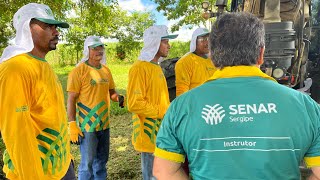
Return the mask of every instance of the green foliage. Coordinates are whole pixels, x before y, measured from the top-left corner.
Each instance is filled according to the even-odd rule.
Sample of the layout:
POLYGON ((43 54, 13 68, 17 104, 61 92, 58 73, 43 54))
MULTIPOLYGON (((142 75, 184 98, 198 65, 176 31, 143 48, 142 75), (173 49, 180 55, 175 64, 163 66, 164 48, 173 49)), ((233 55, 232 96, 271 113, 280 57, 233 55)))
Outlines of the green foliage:
MULTIPOLYGON (((134 49, 127 51, 125 48, 121 49, 122 44, 118 42, 116 43, 107 43, 106 49, 107 63, 108 65, 112 64, 117 65, 122 64, 120 65, 130 64, 137 60, 143 45, 143 42, 137 42, 134 49), (123 51, 126 55, 124 59, 119 58, 117 52, 120 47, 120 51, 123 51)), ((74 45, 62 44, 58 44, 57 50, 51 51, 47 54, 46 59, 50 64, 59 67, 64 67, 68 65, 73 65, 77 64, 82 57, 82 51, 75 51, 74 45)), ((169 55, 166 59, 174 58, 183 56, 185 53, 189 52, 189 48, 190 42, 170 41, 171 48, 169 54, 169 55)))
POLYGON ((188 52, 189 52, 190 46, 190 42, 184 42, 176 41, 172 41, 174 42, 170 42, 171 47, 169 52, 169 56, 165 59, 177 58, 175 57, 181 57, 188 52))
POLYGON ((312 16, 312 22, 314 27, 313 36, 311 39, 310 53, 315 55, 318 56, 320 55, 320 51, 319 53, 320 47, 320 6, 318 0, 312 0, 312 12, 311 10, 312 16))
POLYGON ((142 37, 144 30, 155 22, 152 17, 150 12, 134 12, 130 14, 126 11, 121 10, 117 3, 114 1, 91 3, 84 1, 78 1, 76 6, 74 8, 75 16, 68 19, 72 25, 66 35, 66 39, 69 44, 74 44, 77 51, 81 51, 83 48, 83 43, 86 37, 90 35, 95 35, 100 36, 106 38, 115 38, 119 40, 120 44, 117 49, 119 53, 119 58, 124 59, 126 54, 130 53, 138 48, 139 48, 137 41, 142 37))
MULTIPOLYGON (((18 0, 20 1, 12 0, 1 0, 0 3, 0 7, 2 7, 0 13, 0 47, 1 53, 3 48, 7 46, 10 39, 11 39, 15 36, 14 33, 14 29, 12 23, 14 13, 21 7, 29 3, 35 2, 34 0, 18 0)), ((72 6, 73 2, 72 0, 37 0, 36 2, 48 5, 50 7, 57 18, 57 19, 64 20, 66 19, 66 12, 70 10, 72 6)))
MULTIPOLYGON (((204 24, 205 20, 201 16, 203 12, 202 7, 202 1, 184 0, 151 0, 153 1, 159 5, 157 8, 158 11, 163 11, 165 16, 170 20, 178 20, 178 22, 173 25, 171 29, 171 31, 175 31, 179 30, 179 28, 185 25, 190 27, 190 29, 192 25, 204 24)), ((214 4, 216 0, 210 0, 209 3, 214 4)))
POLYGON ((118 59, 125 60, 128 55, 133 53, 141 49, 141 43, 138 41, 141 40, 143 36, 143 31, 150 26, 155 23, 155 21, 153 15, 149 12, 137 12, 137 11, 130 13, 123 11, 119 9, 115 18, 115 23, 117 27, 118 31, 116 31, 110 36, 119 40, 119 43, 116 48, 117 55, 118 59))
POLYGON ((106 37, 110 36, 110 32, 115 31, 115 27, 112 22, 112 18, 114 17, 113 11, 114 6, 104 2, 98 2, 94 3, 94 1, 88 1, 77 1, 77 4, 73 8, 73 13, 69 19, 68 17, 68 22, 72 25, 66 34, 66 39, 68 43, 75 45, 75 49, 80 52, 83 48, 83 43, 86 37, 90 35, 95 35, 99 36, 106 37))
MULTIPOLYGON (((71 25, 69 29, 62 29, 60 30, 63 40, 67 42, 70 48, 72 48, 76 51, 72 53, 77 55, 76 59, 81 58, 81 52, 83 48, 83 43, 86 37, 90 35, 95 35, 100 36, 106 39, 109 38, 115 38, 119 40, 120 44, 120 49, 127 54, 140 48, 138 41, 142 38, 144 30, 150 26, 155 22, 153 15, 149 12, 135 12, 129 13, 121 9, 118 4, 117 0, 84 0, 80 1, 68 0, 57 0, 53 1, 43 0, 39 0, 36 2, 46 4, 51 8, 58 18, 67 22, 71 25)), ((14 13, 22 6, 32 1, 29 0, 22 0, 18 1, 6 0, 4 1, 0 1, 0 6, 9 8, 3 8, 0 12, 0 52, 8 45, 8 41, 14 37, 14 33, 12 25, 12 18, 14 13)), ((60 59, 64 59, 60 64, 68 64, 69 60, 65 60, 65 57, 61 57, 60 59)), ((63 54, 60 56, 68 56, 63 54)))
POLYGON ((312 5, 312 12, 311 10, 313 23, 315 25, 318 25, 319 27, 320 23, 320 8, 319 1, 317 0, 313 0, 311 1, 312 5))

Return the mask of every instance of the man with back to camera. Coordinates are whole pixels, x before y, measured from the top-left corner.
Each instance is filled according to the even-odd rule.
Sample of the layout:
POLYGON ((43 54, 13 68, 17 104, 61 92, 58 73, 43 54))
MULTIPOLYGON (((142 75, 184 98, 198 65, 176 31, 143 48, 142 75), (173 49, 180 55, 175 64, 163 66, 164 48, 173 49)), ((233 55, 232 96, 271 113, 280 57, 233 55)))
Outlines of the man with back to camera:
POLYGON ((96 36, 88 36, 84 43, 84 57, 77 66, 70 73, 68 77, 68 83, 67 87, 68 95, 68 114, 70 129, 70 138, 73 143, 80 143, 81 161, 78 170, 78 176, 79 180, 99 179, 107 179, 107 172, 106 165, 109 157, 110 139, 110 119, 110 100, 118 102, 120 107, 124 108, 124 97, 115 91, 115 84, 110 70, 106 65, 105 45, 101 41, 100 37, 96 36))
POLYGON ((271 179, 275 180, 290 179, 300 179, 299 163, 304 159, 307 166, 313 170, 310 179, 320 179, 320 106, 308 96, 299 92, 279 84, 272 78, 263 73, 259 68, 263 61, 264 46, 265 44, 263 23, 256 17, 247 13, 226 13, 217 19, 213 26, 210 35, 210 48, 211 58, 214 64, 218 69, 206 83, 180 96, 172 102, 163 121, 157 137, 153 172, 157 179, 187 179, 185 174, 181 167, 184 157, 188 157, 190 170, 194 179, 271 179))
POLYGON ((129 78, 127 90, 128 104, 128 109, 132 114, 133 126, 132 143, 136 151, 141 152, 141 163, 143 178, 145 180, 153 179, 152 171, 156 136, 163 117, 170 103, 169 98, 166 80, 159 64, 162 59, 168 55, 170 49, 169 40, 177 37, 177 35, 168 35, 167 27, 163 25, 155 25, 146 29, 143 36, 144 42, 144 46, 137 61, 131 66, 129 73, 129 78))
POLYGON ((3 155, 4 165, 3 169, 8 179, 19 179, 23 180, 34 179, 54 179, 58 180, 63 179, 76 179, 75 176, 70 151, 70 143, 68 133, 67 115, 65 110, 64 97, 60 82, 53 70, 45 59, 46 54, 51 50, 55 50, 59 39, 59 33, 56 27, 66 28, 70 27, 67 23, 55 20, 52 11, 47 5, 31 3, 20 8, 15 14, 13 18, 13 24, 16 31, 15 45, 7 47, 4 51, 0 60, 0 128, 3 140, 6 146, 6 150, 3 155))
POLYGON ((176 88, 176 97, 200 85, 210 78, 216 70, 212 62, 208 57, 209 49, 208 45, 209 33, 208 29, 202 28, 198 28, 192 33, 192 38, 190 44, 190 51, 178 60, 175 66, 176 88))

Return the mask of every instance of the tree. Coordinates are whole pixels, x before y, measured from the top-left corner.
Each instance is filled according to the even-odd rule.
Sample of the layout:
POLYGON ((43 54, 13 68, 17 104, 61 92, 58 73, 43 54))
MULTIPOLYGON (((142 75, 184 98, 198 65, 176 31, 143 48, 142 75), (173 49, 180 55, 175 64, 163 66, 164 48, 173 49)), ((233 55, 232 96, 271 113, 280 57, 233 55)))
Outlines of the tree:
POLYGON ((115 19, 114 19, 117 25, 117 30, 110 36, 119 40, 119 44, 116 49, 117 52, 120 59, 124 59, 126 54, 132 52, 133 50, 140 49, 140 45, 139 41, 142 38, 144 30, 150 26, 155 23, 155 21, 153 15, 149 12, 140 12, 134 11, 136 12, 129 13, 125 11, 117 10, 118 14, 115 19))
MULTIPOLYGON (((0 11, 0 50, 1 50, 8 45, 9 40, 13 38, 14 36, 14 30, 12 22, 14 13, 22 6, 32 2, 36 2, 33 0, 18 0, 20 1, 12 0, 3 0, 1 1, 0 2, 0 7, 2 7, 0 11)), ((66 12, 69 11, 72 6, 73 2, 72 0, 37 0, 37 3, 40 3, 48 5, 52 10, 55 14, 56 17, 61 20, 65 20, 66 18, 66 12)))
MULTIPOLYGON (((178 22, 173 25, 171 29, 171 31, 175 31, 179 30, 180 27, 185 26, 190 27, 190 28, 194 25, 204 24, 205 22, 204 18, 201 16, 203 12, 202 7, 202 1, 186 0, 151 0, 158 4, 157 11, 163 11, 165 16, 170 20, 178 20, 178 22)), ((209 0, 210 4, 213 5, 215 4, 216 0, 209 0)))
POLYGON ((312 16, 312 22, 314 27, 313 36, 311 40, 311 45, 310 49, 311 55, 319 56, 320 54, 320 19, 320 8, 319 1, 317 0, 312 0, 312 10, 311 8, 312 16))
POLYGON ((77 60, 79 60, 79 53, 83 48, 83 43, 86 37, 90 35, 95 35, 105 37, 109 37, 111 33, 117 29, 113 23, 114 13, 115 6, 112 4, 116 3, 112 0, 106 1, 100 1, 88 0, 86 1, 78 1, 74 4, 71 12, 69 16, 68 21, 71 25, 71 26, 66 33, 66 37, 67 45, 73 45, 77 53, 77 60))
POLYGON ((83 43, 86 37, 90 35, 95 35, 100 36, 106 38, 115 38, 119 40, 120 44, 119 48, 125 52, 129 52, 137 47, 138 41, 142 38, 144 30, 155 22, 150 12, 134 12, 130 14, 127 11, 121 10, 117 2, 113 0, 107 1, 79 1, 74 5, 73 10, 73 16, 67 19, 69 23, 70 21, 71 26, 66 34, 66 39, 69 44, 73 44, 77 53, 77 59, 79 59, 79 53, 83 47, 83 43))
MULTIPOLYGON (((62 39, 67 42, 64 46, 71 46, 67 48, 73 47, 77 56, 78 61, 80 57, 79 53, 83 48, 83 43, 86 37, 90 35, 95 35, 107 38, 117 38, 123 46, 125 51, 130 51, 130 49, 137 47, 137 41, 141 39, 145 29, 154 23, 154 19, 150 12, 134 12, 130 14, 119 7, 117 0, 56 0, 52 1, 46 0, 39 0, 36 2, 46 4, 51 8, 55 14, 57 19, 67 21, 70 25, 70 29, 60 29, 60 33, 63 38, 62 39)), ((4 0, 0 2, 0 6, 9 8, 2 8, 0 11, 0 55, 2 50, 2 49, 8 45, 8 41, 14 37, 14 29, 12 25, 12 17, 17 10, 24 5, 31 2, 31 0, 22 0, 18 1, 12 0, 4 0)))

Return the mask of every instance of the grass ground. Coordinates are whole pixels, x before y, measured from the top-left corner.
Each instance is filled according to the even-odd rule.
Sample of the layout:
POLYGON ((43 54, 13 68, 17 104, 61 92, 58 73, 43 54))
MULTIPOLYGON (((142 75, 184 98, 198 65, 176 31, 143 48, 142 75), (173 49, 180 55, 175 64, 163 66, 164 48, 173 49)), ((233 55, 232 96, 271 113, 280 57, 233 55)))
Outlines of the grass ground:
MULTIPOLYGON (((119 108, 117 103, 111 103, 111 121, 110 138, 111 142, 110 149, 109 159, 107 167, 108 169, 108 179, 122 179, 142 179, 141 173, 140 162, 140 154, 134 150, 131 144, 131 134, 132 130, 131 121, 131 115, 126 108, 123 109, 119 108)), ((114 80, 116 84, 116 89, 120 94, 125 94, 128 80, 128 72, 131 64, 111 64, 107 67, 109 67, 113 75, 114 80)), ((67 80, 68 73, 75 67, 73 66, 67 66, 63 67, 54 67, 54 70, 58 76, 63 88, 65 97, 65 103, 67 98, 67 94, 66 90, 67 80)), ((75 145, 71 145, 71 152, 75 159, 75 167, 77 172, 79 161, 80 163, 80 155, 79 146, 75 145)), ((2 141, 0 141, 0 154, 2 158, 2 151, 3 153, 2 141)), ((0 164, 1 168, 2 170, 2 164, 0 164)), ((1 172, 0 174, 0 180, 1 178, 1 172)))

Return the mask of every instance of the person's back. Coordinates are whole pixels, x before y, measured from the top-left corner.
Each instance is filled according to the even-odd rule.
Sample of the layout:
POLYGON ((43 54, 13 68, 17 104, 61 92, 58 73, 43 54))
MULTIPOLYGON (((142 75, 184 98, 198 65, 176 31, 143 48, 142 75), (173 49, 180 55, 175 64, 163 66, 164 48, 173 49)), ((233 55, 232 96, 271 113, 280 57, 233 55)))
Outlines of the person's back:
POLYGON ((284 86, 277 84, 276 80, 262 72, 258 67, 263 63, 264 43, 264 27, 262 22, 251 14, 243 13, 231 13, 222 15, 214 24, 210 36, 211 58, 214 64, 218 69, 206 83, 182 95, 174 100, 168 110, 158 133, 155 154, 154 173, 158 179, 186 179, 185 175, 181 169, 181 164, 187 155, 190 169, 193 179, 270 179, 274 180, 291 179, 300 179, 299 165, 303 159, 308 167, 313 169, 313 178, 320 178, 320 108, 318 104, 306 95, 284 86))
POLYGON ((320 126, 319 119, 319 110, 318 106, 310 97, 266 79, 258 77, 246 78, 240 77, 238 78, 229 78, 208 82, 198 88, 191 90, 187 97, 182 95, 176 103, 171 107, 173 111, 166 115, 168 119, 175 117, 175 121, 171 121, 176 128, 177 136, 182 138, 181 145, 187 148, 186 152, 194 180, 195 179, 300 179, 298 166, 305 154, 319 153, 316 146, 310 149, 311 144, 316 143, 317 130, 320 126))

